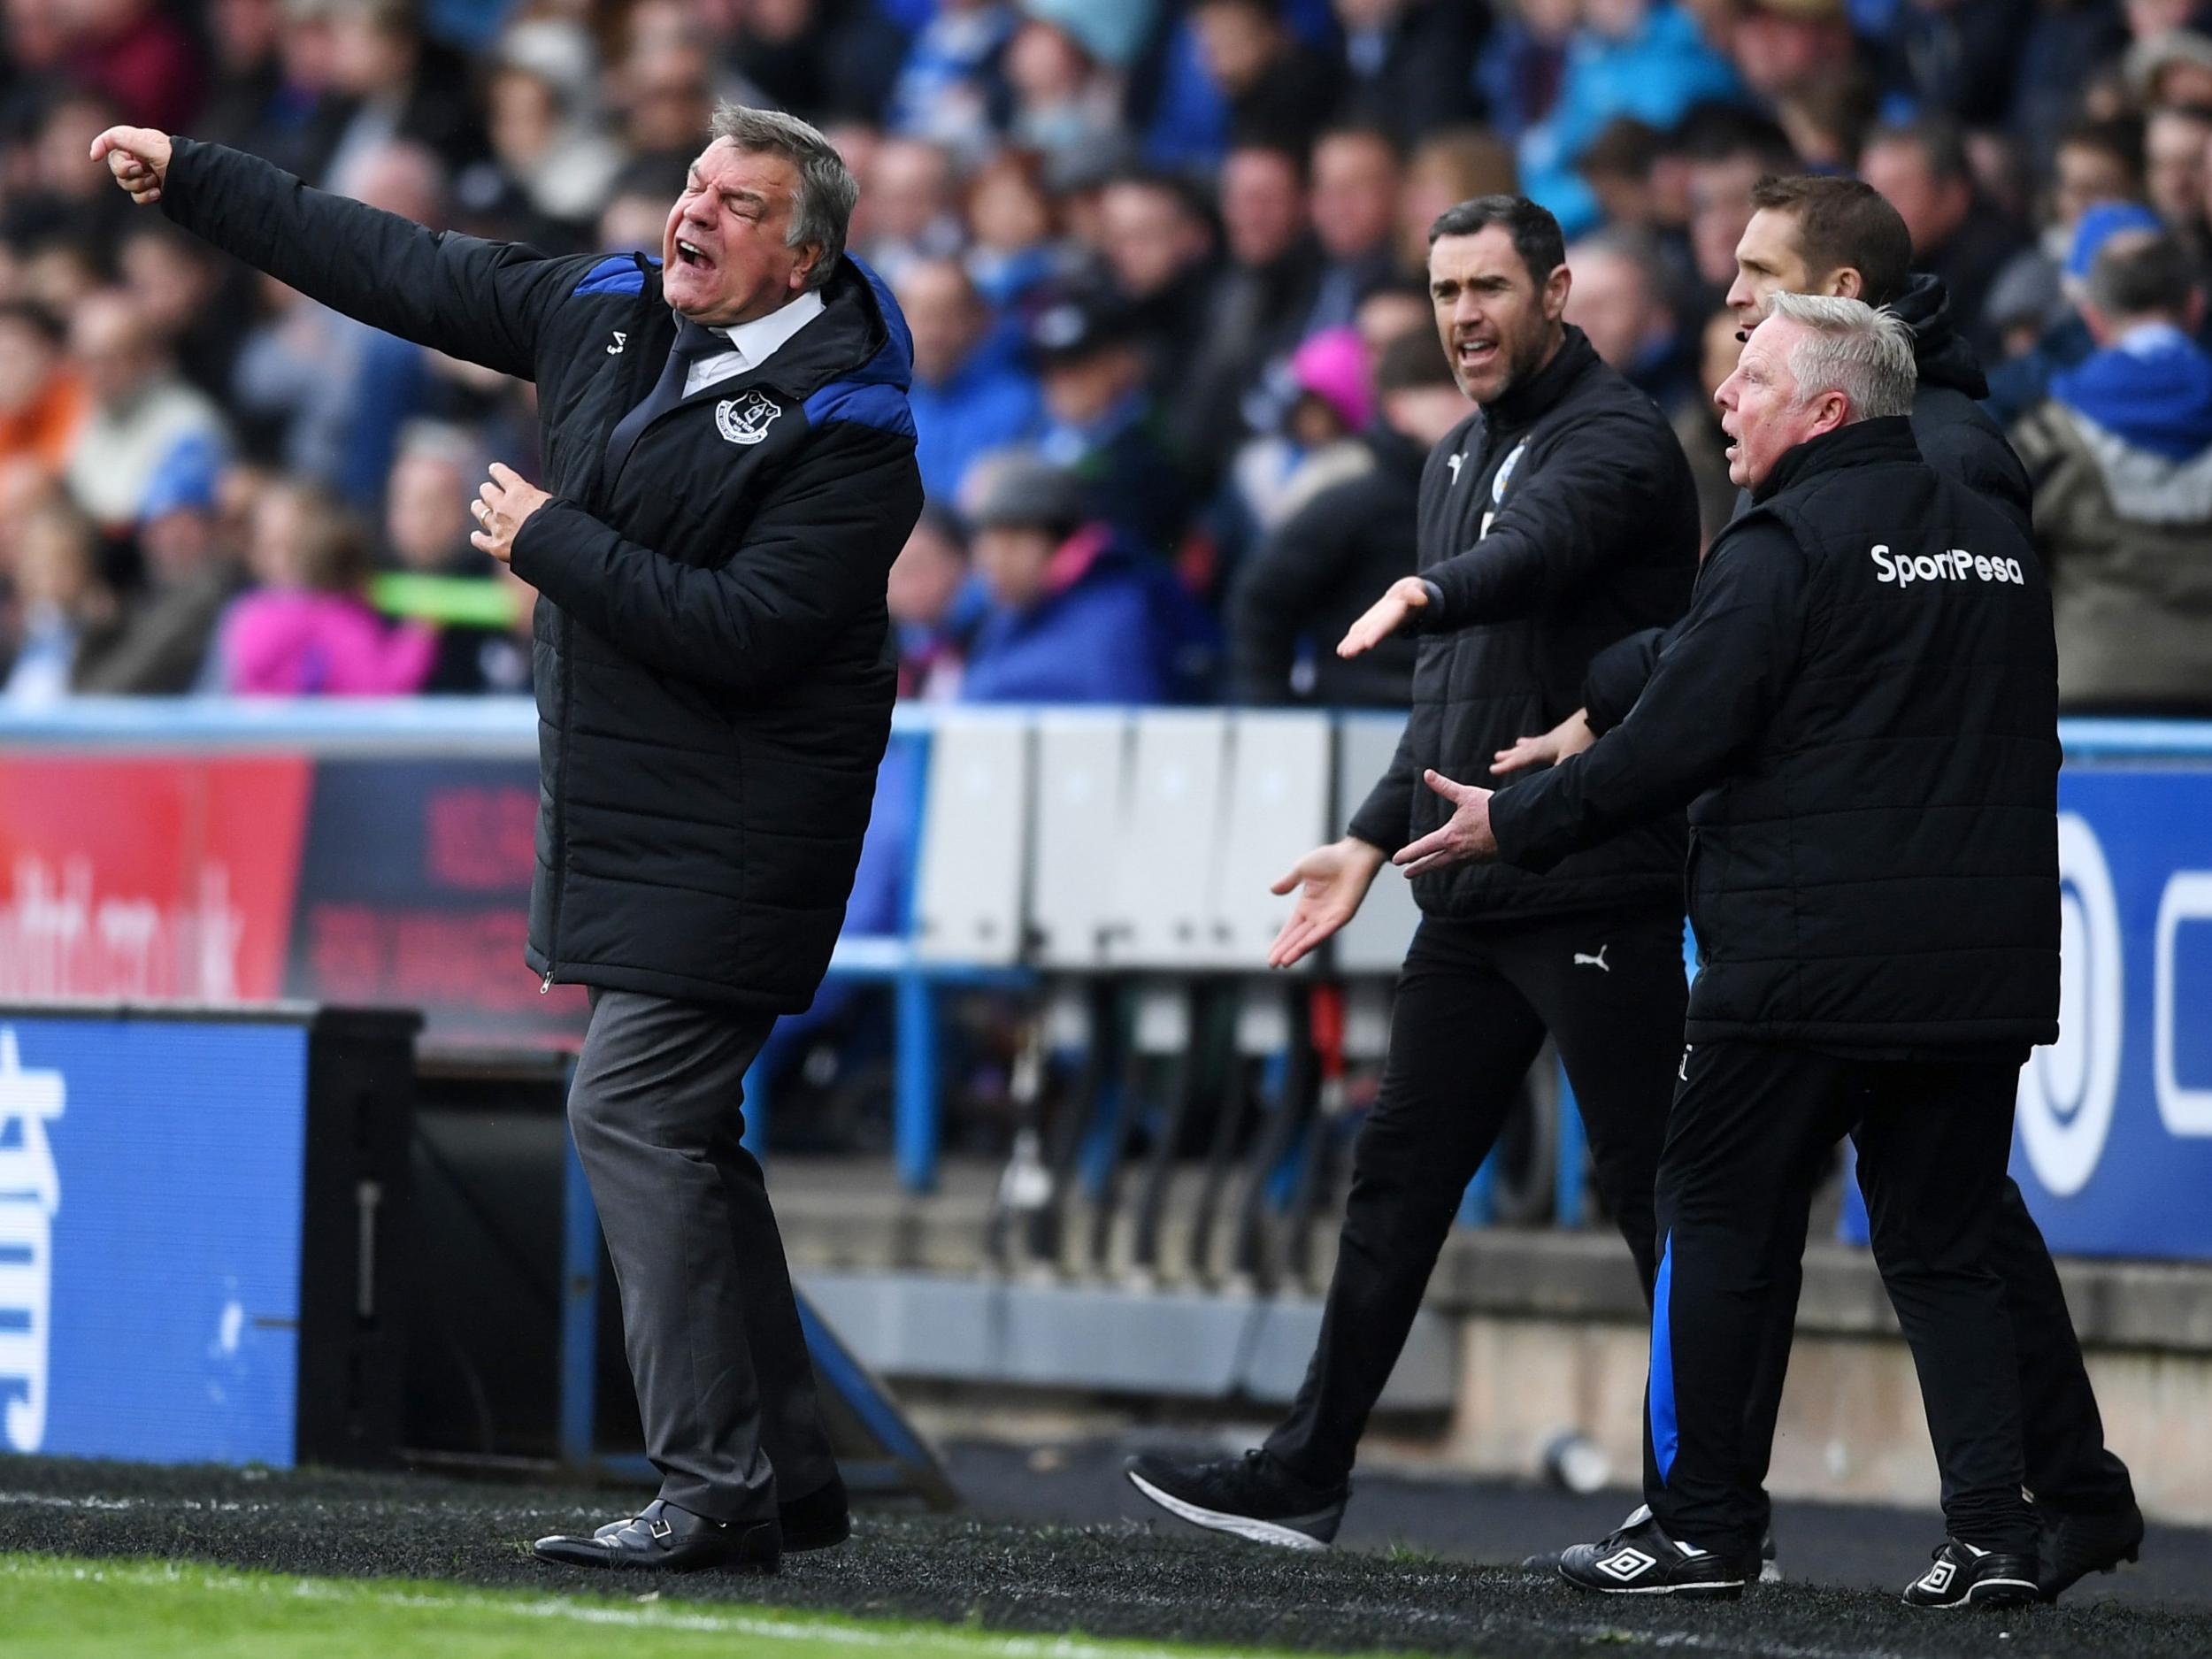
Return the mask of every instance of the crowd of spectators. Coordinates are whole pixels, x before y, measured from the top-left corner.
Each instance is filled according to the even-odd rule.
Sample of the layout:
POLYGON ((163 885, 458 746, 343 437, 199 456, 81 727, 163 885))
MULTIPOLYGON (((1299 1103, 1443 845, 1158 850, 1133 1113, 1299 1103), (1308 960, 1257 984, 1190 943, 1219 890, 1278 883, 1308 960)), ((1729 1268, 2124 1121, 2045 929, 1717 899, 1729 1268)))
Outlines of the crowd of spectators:
POLYGON ((788 108, 826 128, 863 184, 850 243, 897 291, 913 333, 919 459, 931 503, 890 587, 910 695, 974 700, 1402 703, 1410 650, 1342 665, 1327 649, 1347 619, 1412 564, 1412 495, 1423 453, 1466 413, 1438 349, 1422 279, 1427 224, 1465 196, 1521 188, 1554 210, 1570 237, 1571 321, 1667 411, 1699 475, 1709 537, 1735 510, 1710 396, 1739 345, 1724 298, 1763 174, 1856 171, 1896 205, 2035 478, 2073 706, 2212 711, 2212 380, 2202 304, 2212 254, 2212 6, 2194 0, 6 0, 0 53, 0 699, 18 706, 82 693, 512 693, 528 686, 528 590, 469 549, 466 503, 491 459, 535 472, 531 388, 374 332, 229 263, 127 201, 86 154, 95 133, 126 120, 244 147, 308 180, 434 226, 565 251, 658 250, 663 222, 717 98, 788 108))

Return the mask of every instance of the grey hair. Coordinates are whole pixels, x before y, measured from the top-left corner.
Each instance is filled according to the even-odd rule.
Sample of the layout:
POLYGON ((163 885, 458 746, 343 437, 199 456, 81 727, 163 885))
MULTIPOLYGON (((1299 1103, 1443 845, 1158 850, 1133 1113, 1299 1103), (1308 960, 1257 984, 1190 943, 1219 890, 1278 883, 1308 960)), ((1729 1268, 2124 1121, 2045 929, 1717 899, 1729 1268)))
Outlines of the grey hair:
POLYGON ((1909 415, 1916 383, 1914 337, 1911 327, 1889 307, 1874 308, 1855 298, 1778 293, 1771 296, 1766 314, 1795 322, 1807 333, 1791 347, 1787 362, 1797 384, 1796 402, 1799 406, 1826 391, 1839 391, 1847 397, 1853 420, 1909 415))
POLYGON ((828 284, 846 245, 850 219, 857 201, 859 187, 841 155, 818 129, 796 117, 777 111, 751 108, 719 100, 710 120, 710 142, 728 142, 745 153, 774 153, 791 162, 800 174, 791 227, 787 236, 787 247, 819 244, 820 255, 808 273, 806 286, 816 290, 828 284))

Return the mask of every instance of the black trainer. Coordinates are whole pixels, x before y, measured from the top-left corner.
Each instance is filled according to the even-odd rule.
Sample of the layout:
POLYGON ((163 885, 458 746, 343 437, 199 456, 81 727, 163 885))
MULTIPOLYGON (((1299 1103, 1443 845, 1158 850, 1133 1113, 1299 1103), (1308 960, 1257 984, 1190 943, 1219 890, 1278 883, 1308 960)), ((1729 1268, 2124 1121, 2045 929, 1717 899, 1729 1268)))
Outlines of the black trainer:
MULTIPOLYGON (((1763 1584, 1783 1583, 1784 1576, 1779 1566, 1772 1532, 1770 1527, 1762 1533, 1759 1552, 1755 1563, 1747 1561, 1746 1576, 1763 1584)), ((1562 1548, 1532 1555, 1523 1559, 1523 1570, 1548 1577, 1558 1571, 1567 1549, 1562 1548)), ((1635 1526, 1649 1517, 1648 1509, 1640 1507, 1623 1525, 1624 1528, 1635 1526)))
POLYGON ((1902 1598, 1908 1605, 1926 1609, 2016 1606, 2040 1599, 2033 1559, 2024 1553, 1986 1551, 1953 1538, 1933 1551, 1932 1568, 1906 1588, 1902 1598))
POLYGON ((1308 1551, 1327 1548, 1340 1527, 1348 1494, 1348 1483, 1332 1491, 1309 1486, 1263 1449, 1255 1449, 1235 1458, 1210 1462, 1179 1461, 1157 1455, 1136 1455, 1125 1463, 1125 1473, 1139 1492, 1172 1515, 1195 1525, 1263 1544, 1308 1551))
POLYGON ((2137 1562, 2146 1530, 2140 1509, 2131 1499, 2123 1509, 2102 1512, 2042 1510, 2037 1578, 2044 1600, 2055 1601, 2082 1578, 2093 1572, 2112 1572, 2123 1563, 2137 1562))
POLYGON ((1748 1575, 1747 1563, 1674 1540, 1665 1533, 1647 1508, 1630 1517, 1630 1523, 1595 1543, 1573 1546, 1562 1552, 1556 1569, 1561 1578, 1580 1590, 1606 1594, 1676 1594, 1711 1600, 1736 1600, 1741 1597, 1748 1575))

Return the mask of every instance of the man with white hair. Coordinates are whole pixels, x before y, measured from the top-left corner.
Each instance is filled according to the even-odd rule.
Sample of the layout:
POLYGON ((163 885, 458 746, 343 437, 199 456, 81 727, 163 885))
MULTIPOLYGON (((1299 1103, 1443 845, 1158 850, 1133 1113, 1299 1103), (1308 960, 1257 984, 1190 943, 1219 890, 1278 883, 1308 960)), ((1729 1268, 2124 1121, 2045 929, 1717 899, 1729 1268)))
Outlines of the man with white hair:
POLYGON ((2055 1038, 2058 992, 2056 663, 2048 588, 2016 518, 1928 467, 1912 438, 1913 339, 1901 319, 1853 299, 1778 294, 1719 393, 1732 476, 1755 502, 1712 544, 1685 622, 1670 634, 1634 710, 1586 751, 1499 795, 1431 775, 1429 786, 1456 803, 1452 821, 1396 855, 1410 872, 1488 856, 1537 872, 1625 826, 1689 806, 1689 906, 1701 954, 1655 1194, 1661 1248, 1647 1396, 1644 1509, 1606 1540, 1565 1551, 1560 1573, 1587 1591, 1735 1597, 1756 1571, 1761 1508, 1743 1414, 1773 1311, 1776 1256, 1800 1253, 1825 1150, 1847 1131, 1856 1143, 1876 1256, 1917 1367, 1939 1465, 1948 1537, 1905 1599, 1917 1606, 2002 1605, 2036 1598, 2036 1522, 2024 1497, 2020 1390, 2003 1286, 1988 1248, 2006 1174, 2018 1070, 2032 1045, 2055 1038))

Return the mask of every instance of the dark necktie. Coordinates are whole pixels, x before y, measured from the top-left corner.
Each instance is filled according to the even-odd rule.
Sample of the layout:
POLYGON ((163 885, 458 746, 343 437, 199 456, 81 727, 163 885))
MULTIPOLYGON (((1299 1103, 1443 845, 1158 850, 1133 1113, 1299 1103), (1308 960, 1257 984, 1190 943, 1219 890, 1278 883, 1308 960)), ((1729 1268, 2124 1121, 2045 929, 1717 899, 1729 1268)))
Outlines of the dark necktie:
POLYGON ((608 442, 606 472, 610 479, 618 473, 641 433, 658 415, 675 405, 683 397, 689 371, 697 361, 731 349, 724 337, 687 319, 680 319, 673 343, 661 375, 646 397, 621 419, 611 433, 608 442))

